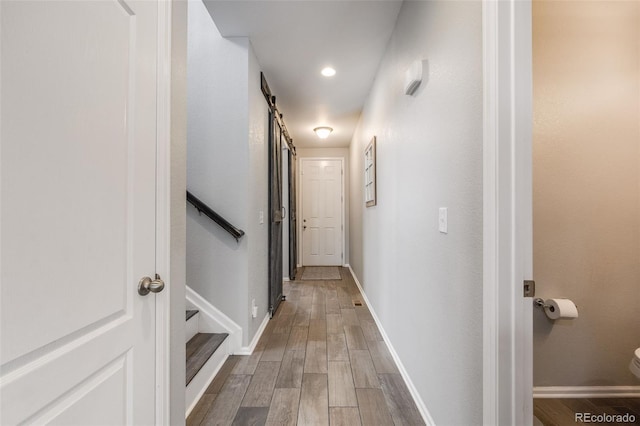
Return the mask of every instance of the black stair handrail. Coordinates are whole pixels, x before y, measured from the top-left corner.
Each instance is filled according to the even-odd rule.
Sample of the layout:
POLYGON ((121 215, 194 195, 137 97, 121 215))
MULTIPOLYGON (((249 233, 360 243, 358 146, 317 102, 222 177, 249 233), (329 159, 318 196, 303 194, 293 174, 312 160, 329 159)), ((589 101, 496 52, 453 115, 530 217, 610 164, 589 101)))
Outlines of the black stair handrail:
POLYGON ((244 231, 236 227, 214 211, 208 206, 188 191, 186 193, 187 201, 193 205, 197 209, 199 213, 203 213, 230 234, 238 241, 241 237, 245 235, 244 231))

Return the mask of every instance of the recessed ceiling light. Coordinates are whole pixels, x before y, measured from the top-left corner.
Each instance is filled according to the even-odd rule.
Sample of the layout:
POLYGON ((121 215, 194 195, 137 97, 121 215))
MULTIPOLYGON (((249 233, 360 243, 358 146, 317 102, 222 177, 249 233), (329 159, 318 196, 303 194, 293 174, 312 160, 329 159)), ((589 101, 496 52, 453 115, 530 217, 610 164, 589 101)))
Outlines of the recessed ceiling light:
POLYGON ((314 131, 320 139, 326 139, 333 130, 331 127, 324 126, 322 127, 318 127, 313 129, 314 131))
POLYGON ((322 75, 328 77, 334 76, 336 74, 336 70, 330 67, 325 67, 321 72, 322 75))

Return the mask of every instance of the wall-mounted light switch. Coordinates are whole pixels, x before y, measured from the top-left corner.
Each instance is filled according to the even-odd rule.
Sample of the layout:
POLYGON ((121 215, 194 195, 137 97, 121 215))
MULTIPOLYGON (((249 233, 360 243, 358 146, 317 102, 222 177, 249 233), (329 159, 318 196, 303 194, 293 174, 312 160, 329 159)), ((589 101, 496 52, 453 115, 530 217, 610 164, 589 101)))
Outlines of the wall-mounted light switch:
POLYGON ((447 216, 448 212, 446 207, 441 207, 443 208, 439 208, 439 231, 442 233, 448 233, 448 220, 447 216))
POLYGON ((264 213, 261 209, 261 211, 259 211, 259 223, 262 224, 264 223, 264 213))

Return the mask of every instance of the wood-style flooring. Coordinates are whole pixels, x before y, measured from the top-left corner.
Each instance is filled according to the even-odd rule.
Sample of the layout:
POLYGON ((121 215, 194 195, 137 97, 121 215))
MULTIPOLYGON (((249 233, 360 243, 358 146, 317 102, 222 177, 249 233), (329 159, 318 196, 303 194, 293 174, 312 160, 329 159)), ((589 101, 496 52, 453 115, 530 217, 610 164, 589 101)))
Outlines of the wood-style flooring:
POLYGON ((580 424, 584 424, 588 422, 576 422, 576 413, 589 413, 593 416, 597 416, 602 414, 617 415, 624 415, 628 413, 634 416, 636 420, 632 423, 612 422, 601 423, 595 422, 590 422, 587 424, 598 425, 617 425, 621 424, 632 425, 640 425, 640 398, 590 398, 570 399, 541 398, 539 399, 534 399, 534 414, 544 426, 564 426, 580 424))
POLYGON ((284 291, 286 298, 266 328, 252 356, 230 356, 188 418, 187 425, 349 425, 424 425, 422 418, 348 270, 341 267, 341 281, 299 281, 285 282, 284 291), (362 302, 360 307, 353 302, 362 302))

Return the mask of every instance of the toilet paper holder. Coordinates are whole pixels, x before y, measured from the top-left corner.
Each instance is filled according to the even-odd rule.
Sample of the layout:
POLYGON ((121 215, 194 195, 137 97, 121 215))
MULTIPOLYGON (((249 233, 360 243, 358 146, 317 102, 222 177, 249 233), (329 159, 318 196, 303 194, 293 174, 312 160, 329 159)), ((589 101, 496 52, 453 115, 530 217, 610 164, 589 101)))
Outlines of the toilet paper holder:
POLYGON ((546 304, 543 298, 534 298, 533 301, 534 305, 543 309, 550 307, 550 305, 546 304))
POLYGON ((535 298, 533 301, 535 306, 543 309, 547 317, 552 320, 565 319, 573 319, 578 318, 578 308, 572 300, 564 298, 548 299, 546 301, 541 298, 535 298))

